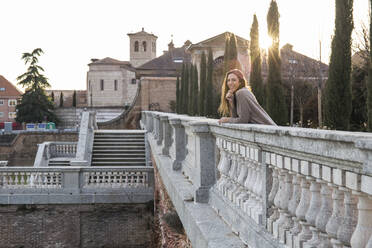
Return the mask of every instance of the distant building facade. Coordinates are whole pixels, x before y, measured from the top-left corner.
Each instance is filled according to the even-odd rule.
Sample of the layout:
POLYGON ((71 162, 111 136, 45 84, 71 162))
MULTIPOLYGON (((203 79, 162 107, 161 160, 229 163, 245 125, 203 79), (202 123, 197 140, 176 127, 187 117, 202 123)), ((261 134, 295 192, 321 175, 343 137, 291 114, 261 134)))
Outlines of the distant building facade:
POLYGON ((191 60, 190 52, 187 52, 187 48, 191 43, 186 42, 184 46, 175 49, 173 42, 168 44, 168 51, 165 51, 164 54, 140 66, 136 70, 136 75, 140 80, 141 84, 140 101, 141 110, 152 110, 168 112, 172 112, 174 110, 176 99, 176 82, 181 73, 183 62, 189 63, 191 60))
POLYGON ((121 61, 111 58, 106 58, 99 60, 93 59, 89 65, 89 70, 87 74, 87 102, 89 107, 113 107, 130 105, 133 101, 137 91, 138 85, 138 81, 135 74, 137 67, 151 60, 156 58, 156 42, 157 38, 155 35, 145 32, 143 28, 140 32, 128 34, 130 41, 130 61, 121 61))
MULTIPOLYGON (((208 49, 211 48, 213 54, 214 66, 214 80, 219 82, 223 80, 221 76, 223 73, 223 67, 225 47, 225 43, 226 37, 233 34, 229 32, 225 32, 197 43, 190 45, 187 50, 191 56, 191 62, 197 66, 199 73, 200 71, 201 56, 203 52, 208 56, 208 49)), ((249 41, 243 38, 236 35, 237 45, 237 58, 241 66, 241 68, 246 78, 249 78, 250 68, 249 41)))
POLYGON ((0 122, 15 122, 16 114, 16 106, 18 102, 21 98, 22 92, 15 87, 15 86, 2 76, 0 74, 0 122))
MULTIPOLYGON (((280 49, 281 67, 281 72, 282 80, 287 81, 293 80, 294 82, 299 80, 306 81, 310 83, 315 87, 319 85, 323 88, 328 77, 328 65, 319 61, 297 52, 293 50, 293 46, 290 44, 286 44, 280 49)), ((264 83, 266 83, 268 75, 268 59, 267 54, 264 50, 262 53, 262 74, 264 83)))

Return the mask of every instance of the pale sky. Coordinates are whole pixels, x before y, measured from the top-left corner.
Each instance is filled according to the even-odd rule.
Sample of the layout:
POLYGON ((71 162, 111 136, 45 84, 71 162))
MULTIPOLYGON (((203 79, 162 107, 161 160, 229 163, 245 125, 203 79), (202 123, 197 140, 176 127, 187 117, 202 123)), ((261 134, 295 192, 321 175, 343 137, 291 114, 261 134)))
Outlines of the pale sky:
MULTIPOLYGON (((26 72, 26 67, 21 59, 22 53, 31 51, 36 48, 42 48, 44 52, 39 61, 45 72, 53 89, 86 89, 86 75, 91 58, 101 59, 107 57, 125 61, 129 61, 129 38, 126 33, 139 32, 143 26, 145 31, 157 35, 157 56, 160 56, 167 47, 172 35, 175 46, 180 48, 186 40, 196 43, 224 32, 229 31, 249 40, 249 35, 254 12, 258 18, 261 41, 267 45, 267 29, 266 18, 270 0, 223 0, 190 0, 186 1, 174 0, 135 0, 128 1, 116 0, 0 0, 0 74, 16 85, 16 76, 26 72)), ((280 16, 280 46, 291 42, 294 50, 311 57, 319 59, 319 39, 322 39, 322 61, 329 62, 331 38, 334 32, 335 0, 277 0, 280 16)), ((361 21, 368 25, 368 0, 354 0, 354 23, 356 29, 360 29, 361 21)))

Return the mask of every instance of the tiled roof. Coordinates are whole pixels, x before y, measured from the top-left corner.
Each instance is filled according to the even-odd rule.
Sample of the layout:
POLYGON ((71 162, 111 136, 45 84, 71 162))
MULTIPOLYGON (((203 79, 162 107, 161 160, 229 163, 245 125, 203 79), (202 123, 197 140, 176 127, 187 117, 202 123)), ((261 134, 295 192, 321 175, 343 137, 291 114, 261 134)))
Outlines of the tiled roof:
POLYGON ((15 86, 6 79, 1 75, 0 76, 0 97, 14 97, 21 96, 22 94, 22 92, 15 87, 17 86, 15 86), (1 90, 4 88, 6 90, 1 90))
POLYGON ((87 65, 95 65, 102 64, 119 65, 130 65, 130 62, 126 61, 121 61, 108 57, 105 58, 100 60, 96 60, 89 64, 87 65))
POLYGON ((179 47, 181 48, 174 48, 162 55, 136 68, 139 70, 177 70, 182 68, 182 62, 190 62, 191 58, 190 54, 186 52, 184 47, 179 47))

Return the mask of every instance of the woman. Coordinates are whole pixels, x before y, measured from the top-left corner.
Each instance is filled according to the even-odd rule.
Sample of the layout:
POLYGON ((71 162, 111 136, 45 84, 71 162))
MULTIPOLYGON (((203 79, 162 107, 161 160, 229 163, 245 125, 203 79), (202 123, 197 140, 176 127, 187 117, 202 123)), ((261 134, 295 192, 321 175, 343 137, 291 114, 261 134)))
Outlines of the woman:
POLYGON ((219 123, 250 123, 257 124, 276 125, 275 123, 265 111, 259 104, 251 91, 243 74, 240 70, 234 69, 227 72, 225 79, 222 86, 221 99, 221 103, 219 107, 218 111, 224 116, 230 115, 232 117, 222 117, 219 121, 219 123))

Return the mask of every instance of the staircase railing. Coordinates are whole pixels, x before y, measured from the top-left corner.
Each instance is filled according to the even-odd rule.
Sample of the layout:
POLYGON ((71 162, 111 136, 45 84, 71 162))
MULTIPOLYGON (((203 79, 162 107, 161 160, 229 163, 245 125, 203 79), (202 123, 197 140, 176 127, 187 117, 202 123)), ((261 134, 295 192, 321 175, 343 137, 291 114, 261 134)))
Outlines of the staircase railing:
POLYGON ((85 166, 90 165, 91 161, 91 157, 93 144, 94 132, 97 128, 96 117, 96 112, 86 111, 82 113, 82 115, 78 142, 45 142, 38 145, 38 149, 34 163, 34 167, 44 167, 48 166, 50 160, 57 158, 65 158, 64 160, 70 162, 70 165, 81 166, 85 166))

